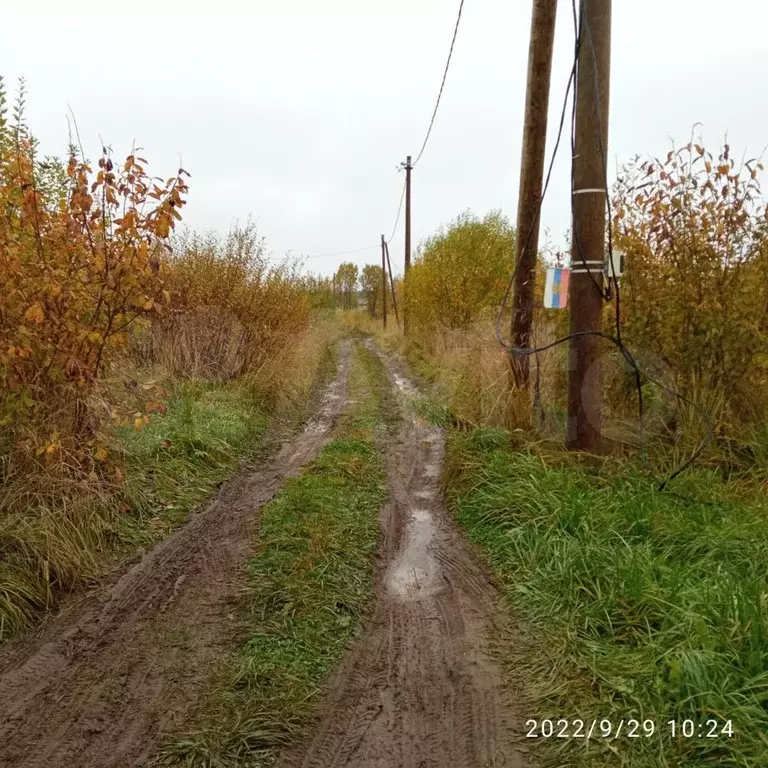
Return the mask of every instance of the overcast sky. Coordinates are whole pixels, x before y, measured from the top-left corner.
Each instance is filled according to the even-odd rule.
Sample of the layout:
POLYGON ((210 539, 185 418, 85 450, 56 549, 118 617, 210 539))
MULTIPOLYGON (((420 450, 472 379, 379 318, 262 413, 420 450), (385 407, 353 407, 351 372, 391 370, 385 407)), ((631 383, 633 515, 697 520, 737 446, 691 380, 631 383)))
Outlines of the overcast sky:
MULTIPOLYGON (((166 176, 177 170, 179 154, 192 177, 185 222, 195 229, 226 231, 234 221, 252 215, 275 256, 322 254, 374 245, 370 252, 310 259, 307 268, 328 274, 342 261, 375 262, 379 235, 392 229, 403 183, 397 167, 407 154, 417 155, 433 109, 459 5, 458 0, 276 0, 181 2, 134 0, 130 3, 31 1, 5 6, 0 31, 1 71, 12 93, 18 76, 27 78, 27 118, 45 153, 64 153, 67 142, 67 108, 74 110, 88 155, 98 156, 100 135, 122 156, 136 138, 155 173, 166 176)), ((726 131, 734 153, 758 154, 768 142, 768 110, 763 80, 768 67, 768 4, 762 0, 618 0, 614 1, 609 151, 611 168, 638 153, 666 154, 671 138, 686 144, 693 124, 700 120, 705 143, 714 152, 726 131)), ((499 207, 515 221, 531 0, 467 0, 448 80, 430 143, 413 176, 413 220, 415 244, 466 208, 480 214, 499 207)), ((548 153, 551 147, 574 48, 570 2, 560 0, 555 48, 548 153)), ((541 222, 562 245, 569 223, 568 150, 561 152, 541 222)), ((398 268, 402 265, 402 219, 390 251, 398 268)))

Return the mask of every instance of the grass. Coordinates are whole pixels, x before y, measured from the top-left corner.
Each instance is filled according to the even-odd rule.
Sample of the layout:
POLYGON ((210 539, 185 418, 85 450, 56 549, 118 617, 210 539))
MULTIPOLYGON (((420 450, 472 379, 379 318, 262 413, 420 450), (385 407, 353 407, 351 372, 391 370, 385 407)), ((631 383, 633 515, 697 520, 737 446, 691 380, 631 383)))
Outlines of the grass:
POLYGON ((450 410, 442 404, 440 400, 434 395, 430 394, 421 394, 413 396, 412 405, 416 414, 421 418, 433 426, 445 427, 450 426, 454 417, 450 410))
POLYGON ((768 505, 765 496, 746 485, 729 484, 718 471, 702 470, 689 473, 675 482, 675 495, 657 493, 655 484, 627 464, 613 464, 610 470, 546 464, 540 456, 511 448, 508 433, 496 428, 481 428, 467 434, 451 434, 446 478, 451 506, 471 539, 483 548, 501 581, 511 610, 531 631, 531 636, 506 651, 506 660, 537 699, 536 711, 525 717, 591 720, 595 718, 654 720, 658 732, 651 738, 607 740, 552 739, 535 742, 544 764, 554 766, 664 766, 688 768, 713 764, 754 768, 768 763, 768 505), (709 719, 733 722, 733 738, 686 738, 672 737, 667 721, 690 719, 699 724, 709 719))
POLYGON ((221 385, 202 382, 186 382, 180 384, 170 400, 167 415, 157 417, 141 431, 129 428, 120 431, 118 436, 125 458, 126 483, 122 492, 133 514, 120 517, 119 532, 123 545, 129 548, 147 547, 185 521, 188 512, 208 497, 218 484, 236 469, 242 456, 261 449, 270 420, 266 411, 250 402, 244 392, 221 385))
POLYGON ((340 422, 333 439, 299 477, 289 480, 276 498, 262 509, 257 554, 249 561, 241 604, 244 639, 231 665, 205 703, 189 733, 167 745, 157 759, 156 765, 189 766, 271 766, 279 749, 305 733, 325 682, 359 628, 372 597, 372 564, 378 541, 378 512, 386 497, 386 476, 377 445, 393 416, 381 361, 369 351, 356 344, 350 374, 350 393, 353 403, 340 422))
MULTIPOLYGON (((0 642, 37 619, 47 610, 54 608, 63 594, 101 576, 112 564, 132 558, 139 549, 147 549, 185 522, 190 511, 213 493, 219 483, 232 474, 244 458, 255 458, 269 450, 281 430, 269 427, 296 425, 309 414, 312 398, 306 397, 310 378, 305 370, 303 394, 273 408, 265 403, 253 381, 225 383, 194 380, 165 382, 169 393, 166 414, 153 414, 150 424, 139 431, 132 428, 117 429, 111 436, 113 455, 119 457, 124 479, 123 483, 59 484, 44 475, 38 479, 22 478, 4 489, 0 519, 0 642)), ((312 371, 319 381, 328 378, 334 368, 332 356, 316 350, 312 371)))

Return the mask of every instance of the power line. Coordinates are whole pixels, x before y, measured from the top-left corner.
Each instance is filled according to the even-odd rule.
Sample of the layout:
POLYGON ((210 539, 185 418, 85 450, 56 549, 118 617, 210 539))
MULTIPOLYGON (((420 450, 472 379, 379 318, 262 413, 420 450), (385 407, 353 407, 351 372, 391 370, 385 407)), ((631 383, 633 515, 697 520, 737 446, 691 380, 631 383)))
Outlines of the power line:
MULTIPOLYGON (((302 258, 309 259, 322 258, 336 256, 353 254, 381 248, 379 244, 375 246, 369 246, 337 252, 311 255, 302 258)), ((389 242, 393 239, 401 216, 405 192, 405 180, 404 182, 396 218, 390 237, 387 242, 389 242)))
POLYGON ((406 185, 406 180, 404 180, 400 201, 396 218, 390 237, 387 242, 391 242, 394 237, 400 218, 402 212, 403 202, 405 197, 406 185))
MULTIPOLYGON (((465 0, 461 0, 451 43, 437 99, 426 136, 416 160, 411 167, 415 167, 423 154, 431 134, 439 107, 446 81, 462 15, 465 0)), ((353 254, 378 249, 380 245, 374 245, 345 251, 305 256, 304 259, 312 259, 353 254)), ((405 180, 404 182, 396 218, 388 242, 393 239, 401 216, 406 189, 405 180)))
POLYGON ((380 245, 374 245, 345 251, 328 253, 311 255, 302 258, 308 259, 321 258, 344 255, 353 254, 380 248, 380 245))
POLYGON ((461 0, 451 44, 443 76, 439 92, 428 130, 422 146, 413 165, 414 168, 418 163, 425 149, 433 128, 435 120, 440 103, 448 72, 456 40, 462 14, 464 4, 464 0, 461 0))

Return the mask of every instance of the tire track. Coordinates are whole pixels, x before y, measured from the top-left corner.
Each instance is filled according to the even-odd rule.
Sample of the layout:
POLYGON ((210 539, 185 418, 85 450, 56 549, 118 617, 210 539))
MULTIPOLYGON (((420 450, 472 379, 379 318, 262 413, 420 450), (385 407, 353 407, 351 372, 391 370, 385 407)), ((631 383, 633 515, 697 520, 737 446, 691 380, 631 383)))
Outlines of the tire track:
POLYGON ((240 571, 251 550, 260 507, 274 496, 286 478, 296 474, 324 445, 347 402, 348 343, 343 346, 336 378, 327 389, 319 409, 300 435, 288 442, 260 469, 242 472, 222 487, 216 499, 114 581, 52 620, 38 638, 19 638, 0 648, 0 766, 83 768, 120 768, 145 764, 164 735, 184 721, 216 666, 236 641, 228 606, 235 595, 240 571))
POLYGON ((409 401, 417 389, 385 358, 391 384, 401 392, 402 428, 388 448, 389 502, 382 511, 382 547, 375 576, 376 604, 365 630, 335 674, 314 734, 308 742, 282 754, 281 768, 479 768, 485 766, 520 768, 525 764, 513 737, 521 721, 505 700, 501 669, 489 652, 498 597, 492 583, 470 547, 457 530, 442 501, 439 482, 445 450, 444 433, 417 420, 409 401))

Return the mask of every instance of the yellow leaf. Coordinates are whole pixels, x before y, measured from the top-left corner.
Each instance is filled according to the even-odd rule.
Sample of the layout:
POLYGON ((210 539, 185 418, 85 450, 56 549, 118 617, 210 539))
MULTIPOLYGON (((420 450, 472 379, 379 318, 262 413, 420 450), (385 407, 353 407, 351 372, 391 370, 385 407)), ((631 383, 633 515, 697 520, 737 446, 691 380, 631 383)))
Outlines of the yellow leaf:
POLYGON ((46 455, 52 455, 57 449, 57 447, 55 443, 51 443, 53 444, 48 445, 45 450, 46 455))
POLYGON ((156 233, 158 237, 163 238, 168 237, 170 230, 170 224, 169 220, 165 217, 158 219, 156 226, 156 233))
POLYGON ((142 430, 145 423, 143 418, 139 417, 137 417, 134 422, 134 426, 136 430, 142 430))
POLYGON ((40 304, 36 302, 28 308, 25 314, 25 321, 32 322, 38 324, 42 324, 44 320, 44 313, 40 304))

